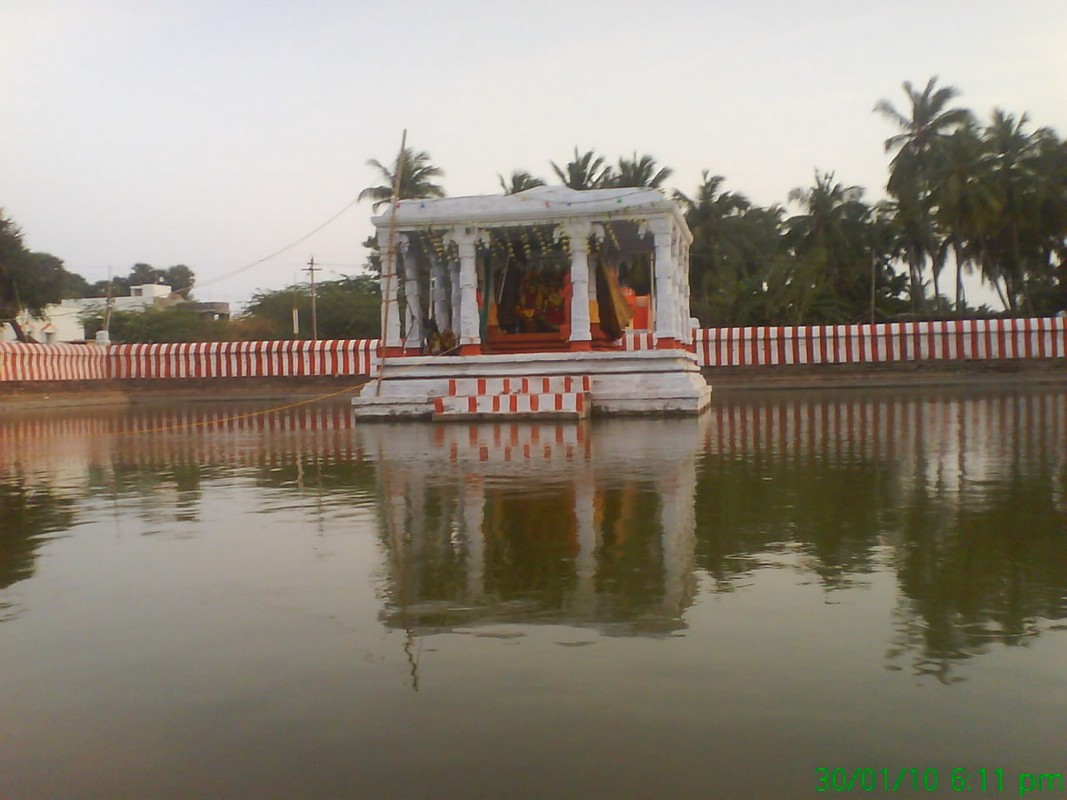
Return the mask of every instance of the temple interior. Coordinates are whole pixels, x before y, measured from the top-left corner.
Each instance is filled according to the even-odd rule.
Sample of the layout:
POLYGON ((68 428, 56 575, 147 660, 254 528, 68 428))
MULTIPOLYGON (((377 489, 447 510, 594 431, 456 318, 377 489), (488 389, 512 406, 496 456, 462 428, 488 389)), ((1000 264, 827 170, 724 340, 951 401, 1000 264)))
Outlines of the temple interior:
MULTIPOLYGON (((571 241, 552 224, 485 228, 476 247, 477 297, 480 339, 484 353, 516 353, 567 349, 570 335, 571 305, 571 241)), ((588 263, 592 279, 589 285, 589 315, 593 349, 612 349, 627 329, 649 329, 654 255, 651 237, 642 237, 635 222, 621 220, 604 223, 588 243, 588 263)), ((447 232, 428 229, 403 233, 399 300, 404 350, 428 355, 446 353, 455 348, 457 341, 454 309, 459 303, 458 273, 444 266, 458 263, 457 247, 448 240, 447 232)))

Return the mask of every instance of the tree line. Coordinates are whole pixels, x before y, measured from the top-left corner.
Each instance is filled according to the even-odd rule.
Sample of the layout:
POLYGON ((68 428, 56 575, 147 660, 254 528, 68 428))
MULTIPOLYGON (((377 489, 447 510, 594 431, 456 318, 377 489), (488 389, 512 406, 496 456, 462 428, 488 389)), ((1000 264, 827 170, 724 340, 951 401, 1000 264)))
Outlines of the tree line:
MULTIPOLYGON (((1032 127, 1029 117, 995 109, 986 121, 956 103, 959 91, 932 78, 922 88, 904 82, 904 102, 899 108, 884 98, 873 107, 891 126, 883 147, 890 156, 884 201, 869 202, 864 188, 840 181, 832 171, 815 170, 811 185, 792 190, 784 203, 762 206, 726 186, 726 178, 705 169, 695 190, 668 192, 682 207, 695 239, 690 250, 691 308, 703 326, 835 323, 996 315, 1049 315, 1067 310, 1067 145, 1050 127, 1032 127), (963 276, 973 274, 999 297, 1001 310, 968 302, 963 276)), ((0 320, 13 320, 22 308, 34 313, 62 298, 127 294, 131 285, 164 282, 188 299, 196 276, 185 264, 162 270, 136 263, 127 277, 92 284, 66 269, 56 256, 26 250, 16 223, 0 213, 0 320)), ((175 308, 111 315, 113 341, 154 341, 310 337, 311 296, 307 286, 293 285, 282 289, 257 291, 241 316, 227 323, 199 324, 190 309, 175 308), (299 325, 293 333, 294 307, 299 325)), ((569 161, 548 163, 555 181, 577 190, 619 187, 663 188, 674 171, 646 153, 611 160, 595 151, 575 148, 569 161)), ((366 274, 318 284, 318 332, 321 338, 368 338, 378 335, 378 288, 366 274)), ((426 152, 407 148, 391 163, 369 160, 382 180, 359 193, 377 209, 391 200, 399 170, 399 199, 444 197, 443 171, 426 152)), ((509 176, 498 175, 501 190, 508 195, 547 184, 527 170, 514 170, 509 176)), ((377 273, 376 241, 371 236, 365 273, 377 273)))
MULTIPOLYGON (((149 284, 165 284, 179 303, 192 300, 191 292, 196 280, 195 272, 183 263, 161 270, 143 262, 134 264, 127 275, 90 283, 82 276, 66 269, 62 260, 52 254, 32 251, 25 246, 19 226, 0 209, 0 327, 7 323, 14 331, 17 339, 24 341, 28 339, 19 322, 23 312, 40 318, 47 306, 66 299, 119 297, 131 295, 131 287, 149 284)), ((163 309, 150 308, 146 311, 115 311, 110 316, 110 327, 124 341, 190 341, 210 335, 210 325, 201 325, 199 316, 192 308, 176 305, 163 309), (180 334, 183 338, 154 338, 160 336, 174 336, 180 334)), ((89 338, 104 326, 105 302, 86 312, 82 320, 89 338)), ((221 331, 224 326, 215 326, 221 331)))
MULTIPOLYGON (((26 249, 18 225, 0 211, 0 326, 10 324, 19 340, 27 340, 17 320, 23 311, 39 317, 48 305, 67 299, 130 296, 132 286, 163 283, 172 289, 172 303, 138 310, 112 310, 105 323, 105 301, 95 305, 81 316, 88 340, 107 325, 112 342, 175 342, 311 338, 311 293, 308 285, 294 285, 281 289, 256 291, 241 316, 228 320, 206 319, 192 304, 192 290, 196 283, 196 272, 183 263, 162 270, 145 263, 135 263, 128 273, 90 284, 82 275, 68 271, 59 257, 26 249)), ((319 282, 314 293, 320 338, 374 338, 378 336, 380 295, 376 277, 359 275, 319 282)))
MULTIPOLYGON (((905 104, 899 109, 886 99, 873 107, 895 129, 883 144, 891 157, 884 201, 867 202, 865 188, 840 182, 832 171, 816 170, 811 185, 791 190, 785 204, 757 205, 741 192, 726 190, 726 179, 705 169, 695 191, 670 193, 682 206, 695 239, 689 257, 693 312, 704 326, 835 323, 906 318, 921 319, 986 315, 1048 315, 1067 309, 1067 146, 1051 128, 1032 128, 1028 117, 996 109, 984 123, 971 110, 954 105, 959 90, 930 79, 922 89, 904 82, 905 104), (999 297, 1003 311, 968 303, 963 276, 973 273, 999 297)), ((646 153, 612 160, 594 151, 575 148, 570 162, 548 162, 557 182, 578 190, 620 187, 661 187, 674 172, 646 153)), ((382 181, 360 193, 377 207, 390 201, 398 168, 401 199, 444 197, 446 192, 436 180, 444 174, 426 152, 407 148, 390 167, 371 159, 382 181)), ((523 169, 497 177, 506 195, 545 185, 545 180, 523 169)), ((367 266, 377 267, 374 253, 367 266)))

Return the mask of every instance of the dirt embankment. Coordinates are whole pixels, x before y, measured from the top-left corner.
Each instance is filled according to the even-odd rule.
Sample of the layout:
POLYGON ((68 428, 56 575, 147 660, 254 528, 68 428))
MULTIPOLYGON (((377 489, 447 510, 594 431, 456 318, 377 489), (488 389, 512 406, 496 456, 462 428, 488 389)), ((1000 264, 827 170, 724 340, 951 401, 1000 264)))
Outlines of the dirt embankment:
MULTIPOLYGON (((834 389, 1026 384, 1031 385, 1067 385, 1067 359, 1019 360, 985 361, 939 361, 846 365, 761 366, 704 368, 703 373, 716 392, 803 389, 834 389)), ((284 377, 264 378, 160 379, 91 381, 21 382, 0 382, 0 411, 11 409, 130 405, 162 402, 275 401, 323 400, 343 403, 370 378, 364 376, 306 378, 284 377)))
POLYGON ((354 392, 369 379, 365 376, 290 378, 249 378, 165 379, 86 381, 22 382, 0 383, 0 414, 6 408, 47 407, 74 407, 149 404, 153 403, 282 400, 296 401, 317 398, 339 400, 354 392))
POLYGON ((703 373, 715 390, 851 388, 970 385, 1024 383, 1029 384, 1067 384, 1067 359, 899 362, 895 363, 795 365, 705 368, 703 373))

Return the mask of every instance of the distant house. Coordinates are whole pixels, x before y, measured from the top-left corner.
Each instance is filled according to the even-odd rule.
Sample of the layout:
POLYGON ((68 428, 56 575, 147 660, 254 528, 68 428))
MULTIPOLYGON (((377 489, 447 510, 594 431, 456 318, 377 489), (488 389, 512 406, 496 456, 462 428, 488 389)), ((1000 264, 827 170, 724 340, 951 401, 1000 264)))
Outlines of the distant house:
MULTIPOLYGON (((229 303, 187 301, 179 294, 173 293, 170 286, 162 284, 145 284, 131 287, 129 296, 66 299, 57 304, 47 305, 40 317, 35 317, 24 311, 18 316, 17 320, 29 340, 44 343, 80 342, 85 340, 85 332, 82 320, 85 316, 104 313, 110 302, 111 311, 140 311, 150 307, 189 306, 198 312, 203 318, 217 320, 230 318, 229 303)), ((0 327, 0 341, 12 341, 16 338, 10 326, 4 325, 0 327)))
POLYGON ((181 303, 182 307, 191 308, 197 312, 202 319, 212 321, 229 320, 231 316, 229 302, 206 302, 186 301, 181 303))

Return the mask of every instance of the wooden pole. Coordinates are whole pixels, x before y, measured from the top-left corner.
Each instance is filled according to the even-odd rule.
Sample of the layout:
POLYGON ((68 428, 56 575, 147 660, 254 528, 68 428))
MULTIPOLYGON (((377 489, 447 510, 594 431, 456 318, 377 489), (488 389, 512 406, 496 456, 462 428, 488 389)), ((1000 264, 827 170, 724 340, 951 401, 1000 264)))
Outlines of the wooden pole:
POLYGON ((876 321, 876 290, 877 268, 877 258, 872 245, 871 260, 871 281, 870 304, 870 322, 873 326, 876 321))
MULTIPOLYGON (((404 129, 399 153, 397 158, 394 179, 393 194, 391 202, 391 214, 387 239, 387 251, 393 262, 391 271, 386 277, 386 281, 383 287, 383 309, 381 337, 382 345, 379 361, 378 376, 376 384, 376 396, 380 394, 380 387, 385 365, 387 346, 386 342, 387 332, 387 322, 389 318, 389 305, 394 294, 391 288, 391 281, 398 279, 396 254, 395 250, 397 231, 397 216, 400 188, 402 177, 404 156, 406 147, 406 129, 404 129)), ((383 269, 387 266, 383 263, 383 269)))
POLYGON ((312 331, 312 341, 317 341, 317 302, 315 276, 316 266, 313 255, 309 258, 308 267, 305 271, 309 272, 310 276, 310 289, 311 309, 312 331))

